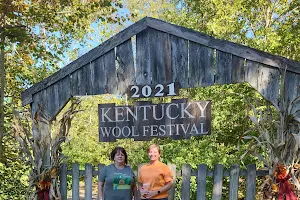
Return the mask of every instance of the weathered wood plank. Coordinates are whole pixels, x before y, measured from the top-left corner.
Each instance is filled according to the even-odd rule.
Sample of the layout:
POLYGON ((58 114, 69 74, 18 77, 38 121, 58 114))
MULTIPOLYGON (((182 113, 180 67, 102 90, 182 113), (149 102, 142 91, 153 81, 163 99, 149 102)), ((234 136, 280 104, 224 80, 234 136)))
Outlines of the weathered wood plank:
POLYGON ((48 98, 47 92, 47 88, 45 88, 45 89, 41 91, 41 94, 42 98, 40 102, 41 107, 42 105, 42 110, 45 114, 49 116, 48 109, 48 102, 47 98, 48 98))
POLYGON ((213 53, 213 49, 198 44, 193 42, 190 42, 189 49, 189 87, 208 86, 209 86, 213 85, 214 81, 214 70, 213 53))
POLYGON ((87 87, 86 88, 87 80, 87 69, 88 65, 85 66, 77 70, 70 75, 71 96, 82 96, 86 95, 86 91, 87 87))
MULTIPOLYGON (((104 56, 102 56, 93 61, 90 67, 90 70, 94 70, 94 85, 92 94, 105 94, 106 92, 106 84, 107 76, 105 66, 104 56)), ((91 71, 90 73, 91 77, 93 75, 91 71)))
POLYGON ((214 171, 213 178, 214 179, 213 184, 214 182, 213 189, 212 200, 221 200, 222 196, 222 190, 223 174, 223 165, 220 164, 216 164, 214 167, 214 171))
POLYGON ((132 45, 131 39, 130 39, 120 45, 116 48, 116 59, 118 63, 117 74, 117 83, 118 93, 120 94, 124 94, 129 86, 134 84, 135 73, 134 64, 132 45))
POLYGON ((254 164, 249 164, 248 166, 247 164, 247 168, 246 185, 246 200, 255 200, 256 190, 256 165, 254 164))
POLYGON ((65 78, 60 80, 59 83, 59 108, 62 109, 66 104, 71 97, 70 90, 70 79, 69 77, 65 77, 65 78))
POLYGON ((168 166, 171 170, 173 174, 174 185, 173 186, 169 191, 168 194, 168 200, 174 200, 175 198, 175 191, 176 185, 175 187, 176 181, 176 165, 174 164, 169 164, 168 162, 168 166))
POLYGON ((231 166, 230 171, 230 178, 229 195, 229 200, 238 200, 238 192, 239 182, 239 178, 240 166, 237 164, 235 164, 231 166))
POLYGON ((149 41, 150 47, 149 45, 150 55, 150 63, 151 79, 151 83, 154 84, 166 84, 171 82, 172 80, 171 58, 171 44, 169 35, 163 32, 158 31, 153 29, 149 29, 149 38, 151 38, 149 41))
POLYGON ((207 165, 205 164, 200 164, 202 165, 198 165, 197 176, 197 200, 206 200, 206 183, 207 169, 207 165))
POLYGON ((83 199, 88 200, 92 200, 92 164, 87 163, 86 165, 85 163, 85 179, 84 177, 85 181, 85 198, 83 199))
POLYGON ((72 166, 72 200, 79 200, 79 164, 77 163, 73 163, 72 166))
POLYGON ((300 74, 300 64, 298 61, 290 60, 286 58, 268 53, 239 44, 223 40, 218 39, 196 31, 183 27, 168 23, 157 19, 151 18, 146 18, 147 24, 148 27, 174 35, 191 41, 197 43, 225 52, 250 60, 271 66, 278 68, 281 68, 282 64, 289 64, 288 71, 294 72, 300 74))
POLYGON ((258 88, 259 71, 259 64, 255 62, 248 60, 246 60, 246 68, 245 81, 249 83, 253 88, 257 90, 258 88))
POLYGON ((188 41, 184 39, 171 35, 170 34, 171 46, 171 55, 172 61, 171 59, 172 67, 172 81, 175 82, 179 82, 181 88, 188 88, 188 41))
POLYGON ((105 69, 107 82, 106 80, 106 93, 112 94, 116 94, 117 92, 117 76, 115 62, 115 53, 114 49, 104 55, 105 69))
POLYGON ((26 102, 22 100, 23 106, 27 105, 30 101, 29 96, 49 86, 63 78, 85 65, 93 61, 97 58, 103 55, 108 52, 115 47, 131 38, 133 36, 147 28, 146 23, 146 18, 141 20, 125 29, 101 44, 84 55, 80 57, 57 72, 26 90, 22 94, 22 99, 27 100, 26 102))
POLYGON ((32 118, 33 118, 35 114, 38 110, 40 105, 42 102, 42 92, 38 92, 38 93, 33 94, 33 102, 31 104, 31 114, 32 118))
POLYGON ((190 199, 190 186, 191 170, 191 166, 188 164, 184 164, 182 167, 182 192, 181 197, 182 195, 181 199, 188 200, 190 199))
POLYGON ((245 59, 234 55, 232 55, 232 83, 240 83, 245 81, 245 67, 244 65, 245 59))
POLYGON ((136 35, 136 81, 135 85, 140 85, 151 84, 150 57, 150 51, 149 46, 150 48, 149 30, 147 29, 136 35))
POLYGON ((47 102, 47 111, 48 115, 52 118, 57 115, 57 111, 59 110, 59 104, 55 102, 57 102, 58 95, 57 97, 58 92, 54 90, 56 89, 55 85, 52 85, 47 88, 46 89, 47 97, 42 99, 47 102))
POLYGON ((60 169, 60 177, 59 175, 60 183, 60 191, 62 200, 67 200, 67 164, 63 164, 60 169))
POLYGON ((217 50, 216 55, 216 68, 215 83, 218 84, 228 84, 232 83, 232 54, 224 52, 217 50))
POLYGON ((282 91, 282 92, 285 97, 285 98, 287 105, 289 105, 292 103, 292 104, 292 108, 291 113, 296 113, 297 117, 300 117, 300 112, 297 113, 295 112, 298 110, 300 110, 300 100, 296 101, 295 100, 296 98, 300 96, 300 75, 297 75, 290 72, 286 72, 286 74, 284 78, 284 91, 282 91))
POLYGON ((86 79, 87 82, 86 83, 87 91, 86 89, 87 95, 92 95, 97 94, 95 90, 96 90, 95 87, 96 78, 99 78, 95 76, 95 64, 96 60, 94 61, 89 63, 86 67, 87 67, 86 72, 87 81, 86 79))
POLYGON ((271 68, 268 67, 263 65, 260 65, 259 69, 258 88, 258 92, 265 98, 271 102, 275 105, 279 104, 278 103, 279 84, 280 78, 280 73, 279 69, 271 68))
POLYGON ((271 66, 281 68, 281 66, 288 65, 288 71, 294 72, 300 75, 300 63, 296 61, 291 60, 254 49, 241 45, 226 41, 220 40, 192 30, 167 23, 156 19, 149 18, 145 18, 122 31, 103 43, 60 70, 49 77, 34 85, 22 93, 22 106, 26 105, 31 102, 31 95, 49 86, 70 74, 85 65, 91 62, 120 44, 121 44, 133 36, 141 32, 148 27, 164 32, 189 40, 213 48, 244 58, 271 66))

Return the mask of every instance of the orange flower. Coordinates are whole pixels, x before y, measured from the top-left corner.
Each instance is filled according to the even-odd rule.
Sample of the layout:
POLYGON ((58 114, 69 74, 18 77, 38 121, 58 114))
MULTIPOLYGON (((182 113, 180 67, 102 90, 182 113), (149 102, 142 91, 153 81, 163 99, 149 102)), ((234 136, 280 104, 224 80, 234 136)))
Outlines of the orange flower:
POLYGON ((274 173, 275 177, 277 178, 275 179, 284 179, 288 174, 287 175, 287 170, 285 166, 283 165, 277 165, 276 169, 274 173))
POLYGON ((37 183, 37 187, 41 190, 45 189, 49 189, 51 185, 51 182, 49 181, 44 181, 42 180, 37 183))

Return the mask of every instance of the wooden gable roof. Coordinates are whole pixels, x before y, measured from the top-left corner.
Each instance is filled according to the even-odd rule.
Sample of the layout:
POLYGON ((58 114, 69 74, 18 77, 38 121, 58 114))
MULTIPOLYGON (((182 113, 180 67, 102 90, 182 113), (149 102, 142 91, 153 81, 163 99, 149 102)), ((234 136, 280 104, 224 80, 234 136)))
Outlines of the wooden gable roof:
POLYGON ((29 88, 22 93, 22 102, 23 106, 30 103, 33 113, 37 108, 39 103, 52 118, 59 112, 72 96, 92 95, 109 93, 114 94, 123 94, 129 85, 136 85, 178 82, 182 88, 188 88, 243 82, 247 82, 261 93, 267 99, 276 104, 279 91, 279 84, 282 77, 282 69, 287 69, 286 85, 288 98, 292 99, 300 94, 300 63, 295 61, 224 40, 220 40, 193 30, 168 23, 152 18, 146 17, 125 29, 47 78, 29 88), (134 40, 136 44, 136 54, 134 57, 133 44, 134 40))

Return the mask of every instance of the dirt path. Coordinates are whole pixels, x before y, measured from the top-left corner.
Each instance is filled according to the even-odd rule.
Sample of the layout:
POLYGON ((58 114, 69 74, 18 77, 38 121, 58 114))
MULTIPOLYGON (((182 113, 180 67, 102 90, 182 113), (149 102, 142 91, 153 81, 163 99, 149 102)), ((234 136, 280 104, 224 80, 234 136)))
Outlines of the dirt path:
MULTIPOLYGON (((80 200, 84 200, 85 191, 84 184, 80 184, 79 187, 79 194, 80 200)), ((97 184, 93 184, 92 194, 92 198, 93 200, 97 200, 97 194, 98 190, 97 188, 97 184)), ((68 197, 68 200, 72 200, 72 193, 70 197, 68 197)))

